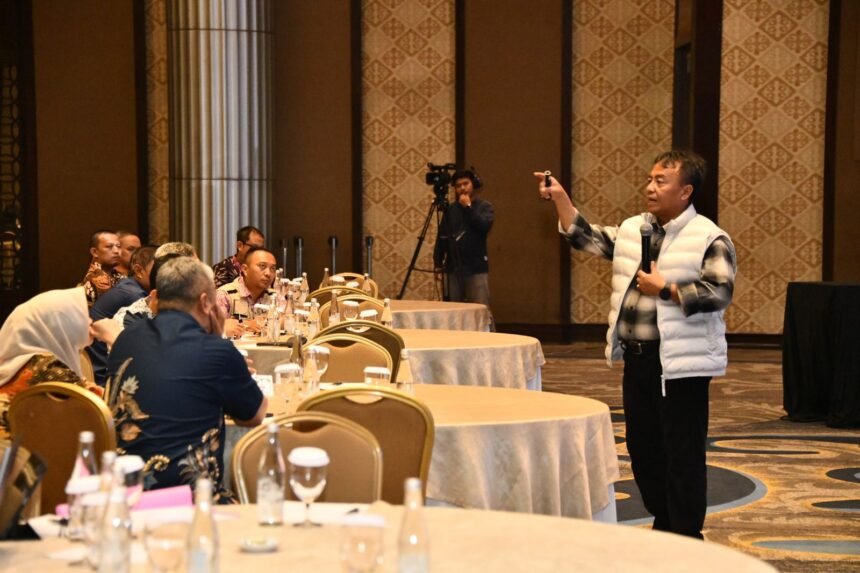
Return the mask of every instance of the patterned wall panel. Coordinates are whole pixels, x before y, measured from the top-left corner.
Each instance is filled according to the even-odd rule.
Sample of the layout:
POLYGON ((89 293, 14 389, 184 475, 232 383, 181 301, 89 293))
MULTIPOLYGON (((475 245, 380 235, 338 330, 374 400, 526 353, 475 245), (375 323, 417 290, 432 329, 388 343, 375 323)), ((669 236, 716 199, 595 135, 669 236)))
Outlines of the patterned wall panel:
MULTIPOLYGON (((572 145, 572 193, 574 202, 591 223, 614 225, 644 209, 642 194, 653 158, 671 145, 674 25, 674 2, 670 0, 577 0, 573 2, 572 145)), ((572 253, 572 320, 576 323, 605 323, 608 310, 611 272, 610 264, 591 255, 572 253)))
POLYGON ((729 331, 751 333, 781 333, 787 282, 794 280, 821 280, 822 248, 823 180, 828 18, 828 0, 726 0, 724 5, 720 121, 720 224, 731 234, 737 248, 740 269, 733 303, 727 314, 729 331))
MULTIPOLYGON (((398 291, 415 248, 422 224, 433 197, 432 189, 423 182, 427 162, 444 163, 455 161, 455 100, 454 95, 455 43, 454 0, 365 0, 362 4, 362 83, 364 114, 362 120, 363 144, 363 190, 364 234, 375 236, 374 255, 374 276, 384 296, 394 296, 398 291)), ((405 298, 436 298, 432 274, 417 272, 412 275, 405 298)), ((432 269, 432 249, 435 239, 435 224, 432 224, 417 264, 418 269, 432 269)))
POLYGON ((149 238, 152 243, 162 243, 169 240, 170 222, 169 183, 169 149, 167 29, 166 0, 145 0, 147 104, 149 215, 149 238))

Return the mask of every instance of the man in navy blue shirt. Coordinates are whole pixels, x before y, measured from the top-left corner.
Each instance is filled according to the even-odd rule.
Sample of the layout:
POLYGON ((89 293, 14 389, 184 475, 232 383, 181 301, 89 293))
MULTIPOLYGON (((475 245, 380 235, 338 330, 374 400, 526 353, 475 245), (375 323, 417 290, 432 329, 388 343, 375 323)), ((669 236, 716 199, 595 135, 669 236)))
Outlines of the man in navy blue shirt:
MULTIPOLYGON (((122 280, 115 286, 101 295, 89 309, 89 315, 94 322, 106 318, 112 318, 119 309, 147 296, 150 290, 150 272, 153 266, 156 247, 152 246, 145 246, 134 251, 131 260, 131 276, 122 280)), ((107 361, 108 349, 104 342, 97 340, 86 349, 92 363, 95 376, 94 382, 101 386, 105 385, 107 374, 107 361)))
POLYGON ((163 264, 157 276, 158 314, 153 320, 138 321, 124 330, 117 339, 110 354, 109 371, 113 381, 109 399, 117 430, 118 451, 139 455, 145 460, 145 489, 155 489, 193 483, 200 477, 209 477, 215 485, 215 498, 222 503, 232 501, 232 494, 222 487, 223 469, 224 415, 230 415, 239 426, 257 426, 264 420, 267 401, 250 375, 245 361, 231 342, 222 338, 224 318, 215 303, 215 288, 211 269, 193 258, 181 257, 163 264))

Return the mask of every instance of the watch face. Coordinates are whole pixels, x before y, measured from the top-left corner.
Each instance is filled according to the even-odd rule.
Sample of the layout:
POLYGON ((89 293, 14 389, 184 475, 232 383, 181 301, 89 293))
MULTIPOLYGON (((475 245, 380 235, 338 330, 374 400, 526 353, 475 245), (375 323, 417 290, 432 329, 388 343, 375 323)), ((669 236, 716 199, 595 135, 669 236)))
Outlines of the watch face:
POLYGON ((669 300, 671 297, 671 290, 669 286, 667 286, 660 290, 659 295, 662 300, 669 300))

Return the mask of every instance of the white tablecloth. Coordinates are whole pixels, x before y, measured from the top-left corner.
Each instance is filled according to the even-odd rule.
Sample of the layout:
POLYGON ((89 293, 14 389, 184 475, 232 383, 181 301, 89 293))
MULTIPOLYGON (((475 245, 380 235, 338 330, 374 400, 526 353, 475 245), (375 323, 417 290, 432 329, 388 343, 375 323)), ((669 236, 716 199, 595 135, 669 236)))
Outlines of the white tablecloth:
POLYGON ((481 304, 456 302, 413 300, 391 300, 391 306, 394 324, 394 328, 419 329, 433 329, 479 331, 488 331, 490 324, 490 315, 486 306, 481 304))
MULTIPOLYGON (((410 362, 414 378, 425 383, 453 385, 488 386, 535 390, 541 390, 541 366, 546 362, 538 339, 520 335, 484 332, 449 330, 423 330, 397 329, 410 353, 410 362)), ((237 346, 247 351, 259 374, 271 374, 275 364, 290 358, 291 349, 287 347, 258 346, 252 341, 236 341, 237 346)))
MULTIPOLYGON (((553 573, 564 571, 583 573, 725 573, 777 573, 769 564, 720 545, 634 527, 603 524, 582 520, 512 513, 440 508, 424 508, 424 515, 429 537, 429 558, 431 570, 440 573, 506 572, 553 573)), ((320 504, 314 507, 314 517, 325 524, 320 528, 300 529, 289 526, 261 527, 256 524, 254 505, 215 508, 220 543, 219 550, 220 569, 224 572, 249 571, 260 573, 287 571, 315 573, 341 571, 340 545, 345 536, 338 523, 342 515, 354 508, 348 505, 320 504), (278 544, 277 552, 252 554, 239 551, 242 538, 257 539, 273 538, 278 544)), ((88 569, 48 556, 61 551, 76 551, 82 544, 56 538, 35 542, 3 542, 0 546, 0 570, 9 573, 23 573, 71 571, 79 573, 88 569)), ((381 573, 397 572, 397 539, 403 507, 377 503, 366 510, 385 518, 381 573)), ((139 537, 133 545, 133 573, 141 573, 150 570, 144 562, 145 555, 139 537)), ((298 503, 288 503, 285 514, 289 523, 300 518, 302 510, 298 503)), ((135 515, 138 523, 143 516, 135 515)))

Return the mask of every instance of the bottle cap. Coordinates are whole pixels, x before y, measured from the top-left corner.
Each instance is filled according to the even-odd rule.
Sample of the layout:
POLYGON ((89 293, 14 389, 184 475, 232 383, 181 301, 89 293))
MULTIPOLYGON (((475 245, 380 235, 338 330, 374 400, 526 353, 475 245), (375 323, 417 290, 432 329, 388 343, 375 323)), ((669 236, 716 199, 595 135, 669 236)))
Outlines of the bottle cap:
POLYGON ((299 447, 293 449, 288 456, 288 461, 293 465, 307 467, 323 467, 329 464, 329 457, 326 451, 320 448, 312 447, 299 447))
POLYGON ((90 444, 94 442, 94 433, 91 431, 82 431, 79 435, 79 441, 83 443, 90 443, 90 444))
POLYGON ((404 485, 406 492, 413 491, 421 491, 422 485, 420 478, 414 477, 410 477, 405 480, 404 485))

